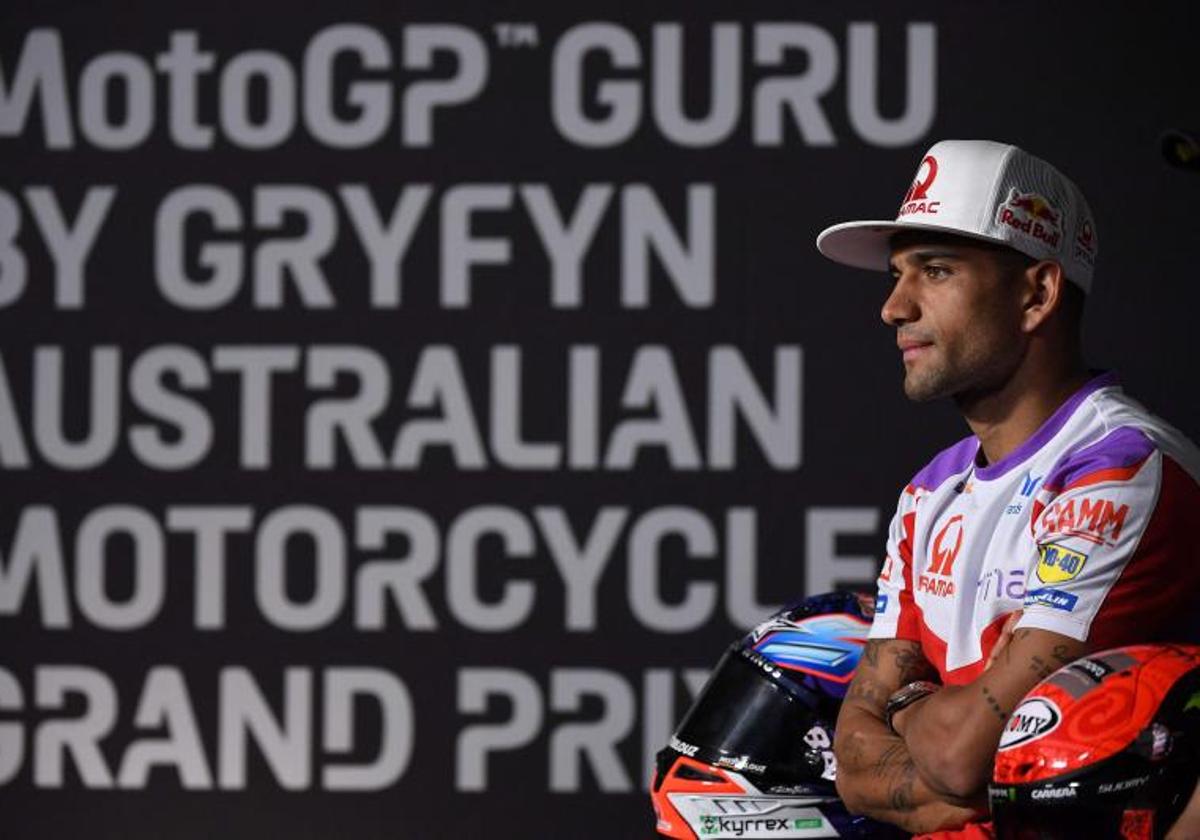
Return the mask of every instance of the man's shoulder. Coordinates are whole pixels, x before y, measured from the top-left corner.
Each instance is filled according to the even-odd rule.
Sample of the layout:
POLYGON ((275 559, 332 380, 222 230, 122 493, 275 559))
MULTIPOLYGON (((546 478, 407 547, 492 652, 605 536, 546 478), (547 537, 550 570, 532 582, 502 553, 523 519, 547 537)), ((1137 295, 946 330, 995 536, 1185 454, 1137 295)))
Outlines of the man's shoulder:
POLYGON ((1141 471, 1141 467, 1158 455, 1171 460, 1195 481, 1200 482, 1200 449, 1179 431, 1119 389, 1109 389, 1091 396, 1087 419, 1077 427, 1077 434, 1067 435, 1043 485, 1047 490, 1059 492, 1078 486, 1106 481, 1128 480, 1141 471))
POLYGON ((906 490, 913 493, 917 490, 932 492, 949 480, 958 478, 973 466, 978 450, 978 439, 971 435, 944 449, 932 458, 910 481, 906 490))

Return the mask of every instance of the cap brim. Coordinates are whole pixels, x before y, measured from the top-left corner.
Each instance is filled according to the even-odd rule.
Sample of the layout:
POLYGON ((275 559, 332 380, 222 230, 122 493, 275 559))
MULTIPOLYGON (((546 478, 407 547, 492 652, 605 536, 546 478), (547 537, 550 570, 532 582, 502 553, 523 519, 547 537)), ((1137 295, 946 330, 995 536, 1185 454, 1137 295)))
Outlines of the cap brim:
POLYGON ((880 221, 855 221, 838 224, 827 228, 818 235, 816 245, 819 252, 831 260, 852 267, 876 271, 886 271, 891 255, 890 239, 899 231, 928 231, 936 233, 953 235, 985 242, 1009 244, 1001 240, 935 224, 904 223, 880 221))

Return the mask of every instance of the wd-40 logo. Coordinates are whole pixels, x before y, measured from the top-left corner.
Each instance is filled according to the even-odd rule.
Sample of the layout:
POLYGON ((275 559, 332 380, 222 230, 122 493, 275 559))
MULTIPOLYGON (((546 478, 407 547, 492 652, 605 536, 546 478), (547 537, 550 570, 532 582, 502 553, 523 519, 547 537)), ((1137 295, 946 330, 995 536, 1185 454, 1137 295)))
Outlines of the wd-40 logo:
POLYGON ((1036 570, 1037 578, 1045 583, 1058 583, 1074 579, 1084 567, 1087 559, 1087 555, 1066 548, 1053 542, 1039 546, 1040 560, 1036 570))
POLYGON ((838 682, 846 682, 851 678, 859 660, 870 626, 868 622, 847 613, 834 613, 809 617, 763 637, 754 647, 760 654, 783 668, 800 671, 838 682))
POLYGON ((964 536, 962 515, 955 515, 941 528, 935 537, 931 552, 931 561, 927 571, 918 577, 918 589, 939 597, 946 597, 954 595, 955 587, 952 579, 954 563, 962 547, 964 536))
POLYGON ((941 201, 929 200, 928 192, 937 176, 938 170, 938 161, 932 156, 926 156, 920 164, 915 179, 904 197, 897 218, 912 214, 938 214, 941 201))
POLYGON ((1036 193, 1024 193, 1012 188, 1005 203, 1000 206, 996 220, 998 224, 1005 225, 1023 233, 1057 250, 1062 240, 1061 214, 1048 199, 1036 193))
POLYGON ((1110 499, 1087 497, 1073 497, 1051 503, 1041 516, 1038 528, 1040 535, 1050 535, 1077 536, 1098 544, 1106 542, 1115 543, 1119 538, 1130 510, 1127 504, 1115 505, 1110 499))
POLYGON ((999 750, 1005 750, 1024 744, 1042 737, 1054 730, 1061 720, 1061 712, 1053 701, 1040 697, 1035 697, 1026 700, 1020 704, 1011 716, 1003 731, 999 745, 999 750))

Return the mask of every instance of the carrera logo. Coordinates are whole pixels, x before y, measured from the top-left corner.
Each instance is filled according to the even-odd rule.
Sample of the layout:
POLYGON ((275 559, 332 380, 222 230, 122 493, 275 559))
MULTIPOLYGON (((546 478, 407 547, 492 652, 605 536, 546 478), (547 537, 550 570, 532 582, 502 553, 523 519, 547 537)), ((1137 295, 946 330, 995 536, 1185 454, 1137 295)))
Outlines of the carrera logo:
POLYGON ((1061 720, 1061 712, 1054 702, 1045 698, 1035 697, 1023 701, 1013 713, 1005 727, 1000 740, 998 750, 1007 750, 1030 742, 1045 736, 1057 728, 1061 720))
POLYGON ((926 156, 922 161, 919 167, 915 179, 904 197, 897 218, 912 214, 935 214, 939 212, 940 201, 928 201, 928 191, 936 178, 938 171, 937 159, 932 156, 926 156))
POLYGON ((1053 534, 1065 536, 1078 536, 1098 544, 1106 542, 1115 543, 1120 537, 1129 509, 1127 503, 1117 507, 1109 499, 1084 497, 1067 499, 1050 504, 1042 514, 1039 531, 1043 535, 1053 534))
POLYGON ((932 548, 932 559, 927 571, 919 576, 918 589, 940 597, 953 596, 955 589, 952 578, 954 563, 962 546, 964 536, 963 531, 963 515, 952 516, 936 535, 932 548))
POLYGON ((1057 249, 1062 241, 1061 214, 1045 197, 1035 193, 1022 193, 1012 188, 1006 202, 1002 204, 997 215, 997 223, 1008 226, 1057 249))
POLYGON ((1059 787, 1055 788, 1034 789, 1030 795, 1032 800, 1053 800, 1074 798, 1078 795, 1076 789, 1071 787, 1059 787))
POLYGON ((1084 567, 1088 556, 1053 543, 1039 546, 1040 559, 1036 572, 1038 579, 1046 583, 1058 583, 1074 579, 1084 567))

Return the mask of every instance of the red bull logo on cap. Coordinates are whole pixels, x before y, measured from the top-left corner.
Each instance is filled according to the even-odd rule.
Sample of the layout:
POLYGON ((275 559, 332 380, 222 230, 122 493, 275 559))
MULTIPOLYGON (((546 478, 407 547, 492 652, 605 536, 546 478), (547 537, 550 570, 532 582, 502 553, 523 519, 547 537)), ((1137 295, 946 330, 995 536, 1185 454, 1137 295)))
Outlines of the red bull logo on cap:
POLYGON ((938 174, 938 163, 936 158, 928 154, 922 161, 919 167, 915 178, 904 198, 898 213, 898 218, 913 214, 937 214, 941 201, 929 200, 928 192, 938 174))
POLYGON ((1062 239, 1061 213, 1048 199, 1036 193, 1024 193, 1012 188, 1006 202, 1002 204, 997 215, 997 222, 1022 232, 1057 250, 1062 239))

